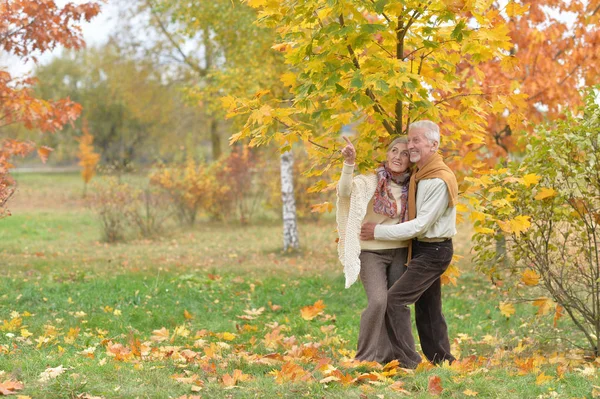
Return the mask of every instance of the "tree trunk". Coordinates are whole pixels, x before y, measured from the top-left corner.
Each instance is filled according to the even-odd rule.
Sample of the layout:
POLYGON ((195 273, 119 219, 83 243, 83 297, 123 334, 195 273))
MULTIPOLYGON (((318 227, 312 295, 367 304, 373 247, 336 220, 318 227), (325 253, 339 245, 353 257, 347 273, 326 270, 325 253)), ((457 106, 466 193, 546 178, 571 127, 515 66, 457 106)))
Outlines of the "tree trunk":
POLYGON ((212 147, 212 153, 213 161, 218 160, 221 156, 222 152, 221 151, 221 139, 219 135, 218 128, 218 120, 214 117, 210 119, 210 135, 212 147))
POLYGON ((291 151, 287 151, 281 155, 281 188, 283 207, 283 229, 284 251, 287 251, 291 249, 295 250, 299 248, 299 243, 297 225, 296 208, 294 195, 293 176, 293 155, 291 151))

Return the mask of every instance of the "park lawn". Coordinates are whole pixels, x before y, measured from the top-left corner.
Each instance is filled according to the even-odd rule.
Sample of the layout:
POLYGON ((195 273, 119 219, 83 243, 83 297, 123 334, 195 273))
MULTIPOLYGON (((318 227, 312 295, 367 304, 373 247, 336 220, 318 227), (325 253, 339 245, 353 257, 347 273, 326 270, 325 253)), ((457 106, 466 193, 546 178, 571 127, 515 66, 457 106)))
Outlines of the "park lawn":
POLYGON ((352 362, 360 314, 367 301, 359 282, 346 291, 335 251, 335 224, 331 216, 300 226, 301 253, 281 254, 281 227, 277 221, 248 226, 200 221, 196 227, 171 229, 156 240, 134 239, 118 244, 103 244, 99 222, 81 199, 81 182, 76 174, 19 176, 20 190, 12 207, 13 215, 0 221, 0 383, 17 379, 24 387, 14 392, 33 398, 176 398, 197 395, 201 397, 323 397, 342 398, 433 397, 439 384, 442 398, 591 398, 600 396, 599 360, 587 357, 573 345, 582 341, 566 317, 553 326, 554 315, 535 316, 536 308, 519 303, 510 319, 502 315, 497 305, 507 299, 468 264, 468 228, 463 226, 455 244, 464 257, 457 262, 462 274, 454 284, 444 286, 444 308, 455 353, 462 359, 452 366, 429 367, 425 364, 415 371, 352 362))

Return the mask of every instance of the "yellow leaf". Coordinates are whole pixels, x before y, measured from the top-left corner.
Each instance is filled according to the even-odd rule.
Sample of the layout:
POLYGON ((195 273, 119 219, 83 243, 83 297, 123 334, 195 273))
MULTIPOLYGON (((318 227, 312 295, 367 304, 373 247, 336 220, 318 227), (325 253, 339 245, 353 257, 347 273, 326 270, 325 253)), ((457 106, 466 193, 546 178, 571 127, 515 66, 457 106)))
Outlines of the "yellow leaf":
POLYGON ((515 309, 513 304, 504 302, 501 302, 499 307, 502 315, 503 315, 508 318, 509 318, 515 313, 515 309))
POLYGON ((521 16, 529 10, 529 4, 526 4, 522 5, 517 3, 513 1, 512 1, 507 4, 506 8, 506 12, 509 17, 521 16))
POLYGON ((552 188, 548 188, 544 187, 539 190, 537 194, 534 198, 536 200, 542 200, 544 199, 553 197, 557 195, 557 192, 552 188))
POLYGON ((476 233, 483 234, 494 234, 495 232, 493 229, 480 227, 477 227, 474 229, 476 233))
POLYGON ((224 332, 223 335, 223 339, 227 341, 231 341, 235 339, 236 337, 236 335, 228 332, 224 332))
POLYGON ((267 0, 247 0, 246 2, 248 5, 249 6, 253 8, 258 8, 266 5, 267 4, 267 0))
POLYGON ((554 307, 554 302, 549 298, 544 298, 546 297, 542 298, 539 298, 533 302, 533 305, 537 307, 538 308, 537 315, 545 315, 549 313, 554 307))
POLYGON ((461 274, 460 270, 453 264, 451 264, 443 274, 440 278, 441 280, 442 285, 446 285, 450 284, 454 286, 456 286, 456 281, 457 279, 461 274))
POLYGON ((536 379, 536 385, 542 385, 554 379, 554 377, 545 375, 543 372, 537 376, 536 379))
POLYGON ((184 318, 190 320, 188 319, 193 319, 193 315, 189 312, 186 310, 184 310, 184 318))
POLYGON ((323 202, 325 203, 316 204, 311 206, 311 212, 314 213, 320 213, 331 212, 333 209, 333 204, 329 202, 323 202))
POLYGON ((534 286, 538 284, 540 279, 540 275, 535 271, 530 269, 526 269, 523 273, 521 277, 521 280, 525 285, 530 286, 534 286))
POLYGON ((463 394, 467 396, 471 396, 473 397, 478 395, 478 392, 468 389, 464 391, 463 390, 463 394))
POLYGON ((293 73, 289 72, 281 75, 280 79, 281 81, 285 86, 294 87, 296 83, 296 75, 293 73))
POLYGON ((541 178, 542 177, 535 174, 528 174, 524 176, 523 177, 523 184, 527 187, 537 184, 540 180, 541 178))

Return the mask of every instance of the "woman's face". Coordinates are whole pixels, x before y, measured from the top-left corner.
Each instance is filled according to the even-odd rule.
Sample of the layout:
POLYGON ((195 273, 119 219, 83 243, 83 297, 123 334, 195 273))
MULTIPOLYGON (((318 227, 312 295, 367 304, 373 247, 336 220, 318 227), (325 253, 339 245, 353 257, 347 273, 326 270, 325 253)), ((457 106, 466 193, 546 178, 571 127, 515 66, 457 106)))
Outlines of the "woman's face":
POLYGON ((410 165, 409 153, 407 144, 403 143, 396 143, 387 153, 387 163, 388 167, 392 172, 397 173, 402 173, 407 171, 410 165))

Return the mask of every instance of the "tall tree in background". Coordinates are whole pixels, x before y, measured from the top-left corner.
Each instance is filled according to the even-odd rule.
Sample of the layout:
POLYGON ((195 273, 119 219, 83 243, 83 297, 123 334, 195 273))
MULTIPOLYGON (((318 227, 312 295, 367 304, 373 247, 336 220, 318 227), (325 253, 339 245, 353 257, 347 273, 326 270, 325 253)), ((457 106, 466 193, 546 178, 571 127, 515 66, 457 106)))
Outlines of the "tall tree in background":
MULTIPOLYGON (((43 2, 28 0, 16 0, 0 2, 0 47, 8 54, 22 61, 35 60, 37 55, 53 49, 58 45, 76 49, 84 46, 79 25, 82 21, 90 21, 100 10, 98 3, 92 2, 76 5, 70 3, 61 8, 52 1, 43 2)), ((0 218, 6 214, 5 205, 14 191, 14 182, 8 173, 12 166, 10 159, 16 155, 26 155, 35 149, 35 145, 30 142, 18 141, 4 136, 4 127, 16 123, 22 123, 28 130, 38 129, 44 132, 53 132, 62 128, 65 124, 75 120, 80 112, 80 107, 68 98, 52 101, 46 101, 34 96, 31 87, 37 82, 31 78, 16 79, 4 70, 0 70, 0 218)), ((47 152, 42 150, 41 155, 46 156, 47 152)))
MULTIPOLYGON (((163 71, 155 65, 152 59, 136 56, 112 41, 104 45, 76 53, 67 53, 36 69, 35 73, 40 81, 37 90, 43 98, 49 98, 68 95, 83 106, 83 115, 94 133, 95 145, 101 154, 104 164, 123 170, 133 162, 150 162, 162 157, 180 152, 181 143, 185 142, 187 132, 182 130, 197 122, 196 111, 183 106, 184 97, 176 83, 165 82, 162 76, 163 71)), ((79 135, 82 129, 65 129, 65 133, 54 138, 65 148, 65 140, 74 134, 79 135)), ((71 158, 75 151, 71 148, 71 158)))
MULTIPOLYGON (((209 38, 211 43, 210 59, 214 62, 212 69, 207 69, 204 78, 192 85, 188 91, 189 96, 205 106, 217 118, 224 118, 222 103, 226 103, 235 96, 251 96, 259 98, 267 94, 290 101, 289 91, 284 83, 288 74, 281 54, 271 49, 275 39, 275 33, 273 29, 257 26, 254 22, 257 16, 256 11, 238 1, 222 0, 213 2, 157 1, 157 10, 166 11, 171 17, 171 21, 178 24, 181 34, 190 40, 198 35, 204 39, 209 38)), ((281 187, 283 207, 283 250, 298 249, 299 245, 293 181, 293 156, 290 145, 283 147, 280 157, 281 187)), ((271 126, 271 129, 283 131, 286 129, 285 125, 271 126)), ((242 120, 233 119, 234 126, 242 120)))

